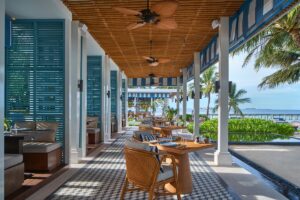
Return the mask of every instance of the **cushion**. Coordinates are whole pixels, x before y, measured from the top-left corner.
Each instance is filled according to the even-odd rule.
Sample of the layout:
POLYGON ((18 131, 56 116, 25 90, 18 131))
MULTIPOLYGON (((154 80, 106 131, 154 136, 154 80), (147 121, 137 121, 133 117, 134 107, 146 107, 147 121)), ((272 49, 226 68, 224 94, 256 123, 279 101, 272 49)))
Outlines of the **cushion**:
POLYGON ((7 169, 17 165, 23 162, 23 155, 21 154, 5 154, 4 159, 4 165, 5 169, 7 169))
POLYGON ((58 128, 58 123, 56 122, 48 122, 38 121, 40 122, 36 122, 36 130, 40 130, 43 131, 48 130, 52 130, 56 132, 58 128))
POLYGON ((90 133, 91 133, 95 134, 100 133, 100 129, 98 128, 87 128, 87 132, 90 133))
POLYGON ((158 174, 157 180, 158 182, 161 181, 171 178, 173 176, 173 172, 172 167, 171 165, 164 165, 163 167, 163 171, 160 171, 159 176, 158 174))
POLYGON ((149 145, 150 144, 144 143, 130 139, 127 139, 125 142, 125 146, 131 148, 141 150, 150 151, 152 150, 149 145))
POLYGON ((61 147, 61 144, 57 143, 52 143, 34 142, 24 142, 23 145, 23 153, 48 153, 61 147))
POLYGON ((24 141, 30 142, 34 141, 35 142, 43 142, 54 143, 55 141, 56 132, 55 132, 52 130, 39 130, 35 131, 25 131, 21 133, 26 137, 24 137, 24 141))
POLYGON ((96 117, 88 116, 86 120, 87 120, 87 122, 86 127, 89 128, 97 128, 98 124, 98 117, 96 117))
POLYGON ((146 131, 134 131, 133 135, 133 139, 134 138, 137 140, 142 141, 141 134, 144 133, 150 133, 146 131))
MULTIPOLYGON (((131 148, 136 149, 143 150, 151 152, 158 153, 158 148, 155 146, 149 146, 149 144, 147 143, 142 143, 142 142, 130 139, 127 139, 125 142, 125 146, 131 148)), ((156 158, 159 163, 160 161, 159 154, 158 156, 157 154, 156 158)), ((162 172, 165 170, 161 167, 160 170, 162 172)))
POLYGON ((146 132, 142 132, 140 135, 142 141, 150 141, 158 139, 153 135, 150 133, 146 132))
POLYGON ((27 121, 29 122, 21 121, 19 122, 15 122, 16 129, 17 128, 25 128, 31 130, 35 130, 36 128, 36 124, 35 122, 31 122, 27 121))

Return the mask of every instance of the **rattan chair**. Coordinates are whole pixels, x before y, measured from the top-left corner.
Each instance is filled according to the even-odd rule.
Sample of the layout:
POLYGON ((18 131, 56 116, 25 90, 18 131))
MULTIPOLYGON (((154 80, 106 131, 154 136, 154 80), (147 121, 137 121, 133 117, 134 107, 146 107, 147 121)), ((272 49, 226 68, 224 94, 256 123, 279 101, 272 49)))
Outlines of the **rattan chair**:
MULTIPOLYGON (((149 192, 149 200, 151 200, 155 197, 161 195, 174 195, 174 193, 166 193, 168 192, 159 193, 158 191, 160 187, 168 183, 175 183, 176 189, 178 185, 177 180, 177 171, 174 156, 167 154, 158 154, 153 152, 125 147, 124 151, 126 163, 126 176, 121 195, 121 200, 123 200, 126 192, 128 191, 139 190, 149 192), (164 159, 168 158, 172 160, 172 176, 165 179, 160 177, 160 168, 162 165, 162 160, 166 160, 164 159), (128 189, 128 184, 130 183, 135 187, 131 189, 128 189), (156 157, 157 155, 162 156, 159 163, 156 157)), ((181 199, 180 194, 177 189, 177 199, 181 199)))

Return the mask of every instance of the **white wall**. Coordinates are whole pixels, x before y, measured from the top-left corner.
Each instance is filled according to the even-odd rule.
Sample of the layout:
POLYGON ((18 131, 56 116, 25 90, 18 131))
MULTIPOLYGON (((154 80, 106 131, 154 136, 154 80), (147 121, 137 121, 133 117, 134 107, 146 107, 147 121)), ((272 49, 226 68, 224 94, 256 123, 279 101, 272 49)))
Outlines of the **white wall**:
POLYGON ((4 104, 5 90, 4 92, 5 84, 5 48, 4 50, 5 40, 5 2, 4 0, 0 0, 0 200, 4 199, 4 138, 3 134, 2 134, 4 130, 3 126, 4 122, 4 104))
POLYGON ((80 77, 79 70, 80 70, 81 54, 80 49, 81 51, 81 32, 78 26, 80 22, 76 21, 72 21, 71 30, 71 59, 69 75, 70 77, 70 85, 65 87, 70 87, 71 92, 70 95, 71 99, 70 100, 70 128, 69 134, 70 150, 70 163, 77 163, 79 159, 79 131, 80 109, 79 111, 80 103, 80 94, 78 88, 78 81, 80 77))
POLYGON ((17 19, 69 19, 73 18, 71 13, 67 8, 61 1, 62 0, 5 0, 6 2, 6 13, 10 15, 11 17, 15 17, 17 19))
POLYGON ((72 130, 72 117, 71 119, 72 113, 72 106, 71 102, 72 98, 72 89, 71 91, 72 78, 71 71, 72 73, 71 62, 71 45, 72 41, 71 32, 71 20, 66 18, 65 23, 65 87, 66 85, 65 89, 65 148, 64 152, 65 157, 64 158, 66 164, 70 163, 70 158, 71 160, 70 154, 71 142, 71 138, 70 134, 72 130))
POLYGON ((86 35, 87 41, 87 55, 93 56, 97 55, 101 55, 102 57, 102 59, 105 55, 105 51, 102 48, 93 37, 88 31, 86 35))
POLYGON ((82 94, 82 106, 81 111, 82 115, 81 117, 82 121, 80 122, 81 124, 81 131, 82 135, 80 155, 82 158, 86 156, 86 126, 87 108, 87 43, 86 32, 82 31, 81 30, 81 34, 83 38, 82 45, 82 69, 81 73, 82 73, 81 77, 83 81, 83 90, 81 96, 82 94))

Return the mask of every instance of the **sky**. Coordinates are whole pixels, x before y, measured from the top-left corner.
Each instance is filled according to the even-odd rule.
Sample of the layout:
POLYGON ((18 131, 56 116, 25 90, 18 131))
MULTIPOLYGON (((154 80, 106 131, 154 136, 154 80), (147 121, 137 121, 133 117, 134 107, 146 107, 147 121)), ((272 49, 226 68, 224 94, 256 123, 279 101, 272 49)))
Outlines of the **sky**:
POLYGON ((246 67, 242 67, 243 62, 246 54, 241 54, 233 57, 231 56, 229 61, 230 69, 229 79, 237 84, 237 87, 245 89, 247 92, 247 97, 251 97, 251 103, 240 106, 243 108, 271 109, 283 109, 294 110, 300 109, 300 83, 292 84, 285 84, 276 88, 272 89, 260 89, 257 87, 264 77, 269 75, 276 71, 275 69, 269 69, 265 68, 261 69, 257 72, 254 68, 254 60, 253 58, 246 67))
MULTIPOLYGON (((246 54, 241 54, 233 56, 235 57, 230 56, 229 64, 230 68, 229 79, 237 85, 237 89, 245 89, 248 93, 244 96, 251 98, 251 103, 241 105, 240 107, 243 109, 249 108, 264 109, 300 110, 300 83, 290 85, 286 84, 278 87, 274 89, 259 89, 257 86, 265 76, 272 74, 276 70, 272 69, 268 69, 264 68, 258 71, 254 70, 254 59, 251 60, 247 66, 243 68, 242 65, 246 54)), ((207 106, 207 98, 200 99, 200 106, 202 109, 207 106)), ((189 101, 187 106, 189 110, 193 109, 193 102, 189 101)), ((214 103, 213 99, 211 106, 212 107, 214 103)))

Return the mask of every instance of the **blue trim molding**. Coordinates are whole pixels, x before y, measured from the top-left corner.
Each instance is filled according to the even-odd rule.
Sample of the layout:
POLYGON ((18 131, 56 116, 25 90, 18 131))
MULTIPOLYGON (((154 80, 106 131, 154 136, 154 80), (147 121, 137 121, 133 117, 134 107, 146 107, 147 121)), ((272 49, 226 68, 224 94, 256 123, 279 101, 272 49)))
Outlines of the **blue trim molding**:
POLYGON ((131 87, 135 87, 156 86, 177 86, 177 78, 175 77, 169 77, 165 78, 129 78, 128 81, 128 86, 131 87))
MULTIPOLYGON (((266 25, 270 23, 278 17, 283 11, 297 1, 295 0, 246 0, 235 14, 230 17, 229 22, 229 35, 230 47, 229 51, 232 52, 243 44, 252 37, 263 29, 266 25)), ((200 53, 200 59, 201 73, 205 71, 209 67, 217 62, 219 58, 218 53, 218 34, 216 34, 209 43, 200 53)), ((193 71, 193 63, 187 67, 189 71, 193 71)), ((188 76, 188 80, 191 80, 193 78, 193 74, 188 76)))

